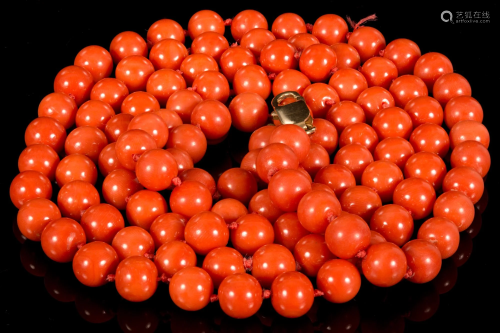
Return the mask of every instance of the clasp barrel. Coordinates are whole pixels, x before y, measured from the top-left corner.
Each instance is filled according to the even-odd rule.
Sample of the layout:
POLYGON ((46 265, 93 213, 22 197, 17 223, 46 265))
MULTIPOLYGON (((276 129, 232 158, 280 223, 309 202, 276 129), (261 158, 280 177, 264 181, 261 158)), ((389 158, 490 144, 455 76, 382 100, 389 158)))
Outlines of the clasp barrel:
POLYGON ((304 98, 297 92, 293 91, 287 91, 282 93, 281 93, 274 97, 271 103, 274 110, 271 114, 275 122, 278 121, 282 124, 294 124, 303 128, 308 135, 315 133, 315 128, 313 125, 313 120, 309 109, 305 102, 304 98), (292 98, 296 101, 285 105, 280 105, 281 102, 287 98, 292 98))

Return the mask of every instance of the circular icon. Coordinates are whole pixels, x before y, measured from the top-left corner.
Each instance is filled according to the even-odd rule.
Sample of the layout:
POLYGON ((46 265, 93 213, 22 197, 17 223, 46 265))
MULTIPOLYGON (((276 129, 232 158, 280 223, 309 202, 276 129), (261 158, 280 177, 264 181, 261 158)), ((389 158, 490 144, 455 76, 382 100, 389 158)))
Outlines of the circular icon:
POLYGON ((452 12, 451 12, 447 10, 446 10, 441 13, 441 18, 443 22, 449 22, 454 23, 453 20, 453 16, 452 12), (449 15, 449 19, 445 18, 445 14, 448 14, 449 15))

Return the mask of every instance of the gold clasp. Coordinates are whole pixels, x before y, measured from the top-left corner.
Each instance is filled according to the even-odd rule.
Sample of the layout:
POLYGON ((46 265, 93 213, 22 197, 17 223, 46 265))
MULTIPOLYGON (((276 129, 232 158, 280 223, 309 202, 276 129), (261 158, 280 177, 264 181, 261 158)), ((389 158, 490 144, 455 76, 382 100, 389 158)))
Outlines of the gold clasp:
POLYGON ((309 135, 315 132, 315 128, 313 125, 313 119, 303 97, 298 93, 294 91, 288 91, 281 93, 274 97, 271 103, 274 109, 271 115, 274 121, 278 121, 282 124, 294 124, 303 128, 306 132, 309 135), (285 105, 279 105, 285 98, 292 98, 296 101, 285 105))

